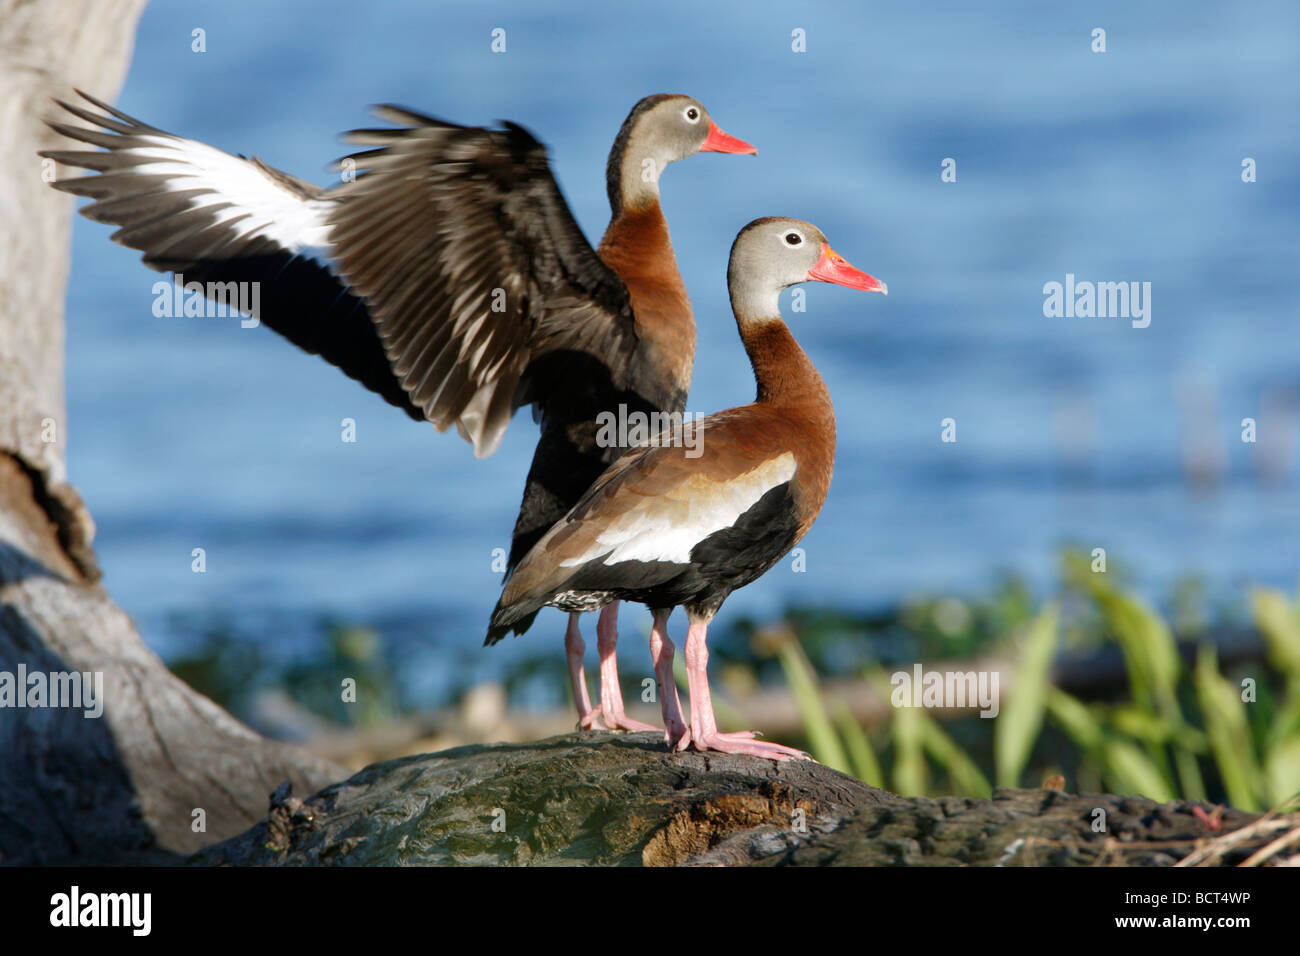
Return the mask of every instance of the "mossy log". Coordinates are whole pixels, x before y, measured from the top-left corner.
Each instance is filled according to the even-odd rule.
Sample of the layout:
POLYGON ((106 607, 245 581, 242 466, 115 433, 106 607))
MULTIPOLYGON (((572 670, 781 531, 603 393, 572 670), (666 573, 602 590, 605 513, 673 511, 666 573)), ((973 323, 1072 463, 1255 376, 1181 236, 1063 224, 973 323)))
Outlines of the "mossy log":
MULTIPOLYGON (((526 744, 478 745, 377 763, 303 801, 282 787, 273 796, 269 817, 248 832, 197 853, 190 862, 207 865, 1171 865, 1208 841, 1252 823, 1254 815, 1228 810, 1217 817, 1207 805, 1108 795, 1070 795, 1052 790, 998 790, 993 799, 898 797, 810 761, 771 763, 757 758, 693 753, 670 754, 655 734, 568 734, 526 744)), ((1236 863, 1276 834, 1272 829, 1218 857, 1217 862, 1236 863)))

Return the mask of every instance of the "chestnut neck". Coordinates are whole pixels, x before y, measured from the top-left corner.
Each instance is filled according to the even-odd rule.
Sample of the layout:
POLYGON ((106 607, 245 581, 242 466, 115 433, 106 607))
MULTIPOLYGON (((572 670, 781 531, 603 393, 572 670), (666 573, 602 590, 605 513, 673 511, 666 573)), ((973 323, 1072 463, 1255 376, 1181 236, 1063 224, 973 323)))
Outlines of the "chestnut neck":
POLYGON ((696 338, 696 328, 690 301, 680 275, 666 221, 657 199, 644 208, 623 206, 613 217, 597 250, 598 257, 622 279, 628 290, 633 316, 641 343, 641 370, 647 378, 639 383, 646 397, 665 410, 679 410, 684 404, 692 375, 696 338))
POLYGON ((832 403, 824 381, 811 360, 799 345, 780 315, 774 310, 772 318, 752 318, 737 312, 737 323, 742 341, 752 366, 757 386, 756 403, 796 410, 817 424, 828 425, 833 435, 834 424, 832 403))
POLYGON ((597 250, 601 259, 626 281, 630 278, 641 278, 680 282, 680 277, 666 220, 657 198, 648 205, 635 208, 624 205, 613 214, 597 250))

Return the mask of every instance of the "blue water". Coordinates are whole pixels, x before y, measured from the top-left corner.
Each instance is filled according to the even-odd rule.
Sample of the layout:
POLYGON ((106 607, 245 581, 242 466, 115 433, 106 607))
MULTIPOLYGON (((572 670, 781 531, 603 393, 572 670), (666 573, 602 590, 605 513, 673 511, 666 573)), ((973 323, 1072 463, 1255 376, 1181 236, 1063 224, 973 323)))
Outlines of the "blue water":
MULTIPOLYGON (((824 513, 805 541, 807 572, 782 565, 731 599, 722 614, 773 613, 790 600, 864 606, 922 592, 978 592, 998 569, 1012 569, 1049 588, 1061 540, 1104 547, 1155 596, 1184 572, 1232 589, 1246 581, 1293 587, 1300 563, 1296 468, 1300 375, 1295 296, 1300 214, 1300 7, 1292 3, 1088 4, 1086 12, 1035 3, 707 4, 333 3, 227 1, 150 4, 120 106, 151 123, 328 184, 339 131, 367 124, 366 105, 390 100, 463 122, 522 121, 550 145, 554 170, 579 221, 594 241, 608 220, 602 169, 613 134, 633 101, 650 92, 682 91, 702 99, 724 129, 759 146, 759 158, 703 156, 668 171, 663 201, 701 332, 691 411, 707 412, 750 400, 754 386, 727 307, 724 264, 735 231, 757 215, 793 215, 817 222, 844 256, 889 284, 889 298, 809 286, 806 312, 786 315, 831 388, 839 420, 837 474, 824 513), (1042 285, 1066 277, 1152 283, 1152 324, 1139 330, 1123 319, 1045 318, 1042 285), (1244 417, 1258 419, 1259 443, 1239 440, 1244 417), (505 27, 507 53, 490 53, 490 30, 505 27), (1107 53, 1090 51, 1092 28, 1107 29, 1107 53), (940 421, 955 418, 957 442, 940 442, 940 421), (957 160, 957 182, 940 182, 943 158, 957 160), (1242 158, 1256 160, 1258 182, 1241 182, 1242 158), (193 28, 206 30, 207 53, 191 52, 193 28), (790 51, 793 29, 806 30, 807 53, 790 51)), ((409 420, 317 359, 229 319, 155 319, 149 310, 156 276, 107 239, 109 228, 77 220, 68 323, 70 471, 95 513, 107 585, 164 657, 180 652, 211 619, 233 619, 247 637, 288 654, 310 652, 321 616, 371 623, 404 648, 414 696, 435 693, 453 659, 490 674, 518 645, 471 654, 499 590, 491 549, 506 545, 536 432, 524 415, 493 458, 476 462, 465 442, 409 420), (357 419, 358 442, 339 441, 344 417, 357 419), (194 547, 207 549, 207 573, 190 573, 194 547)), ((557 640, 559 615, 543 619, 528 641, 557 640)))

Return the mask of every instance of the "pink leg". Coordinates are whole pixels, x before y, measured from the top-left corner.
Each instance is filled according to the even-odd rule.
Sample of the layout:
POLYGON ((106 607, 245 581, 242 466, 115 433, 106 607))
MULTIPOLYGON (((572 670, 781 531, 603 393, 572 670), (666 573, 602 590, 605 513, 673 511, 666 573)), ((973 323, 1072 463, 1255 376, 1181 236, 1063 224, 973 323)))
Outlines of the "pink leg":
POLYGON ((632 731, 658 731, 658 727, 626 717, 617 668, 616 647, 618 638, 617 625, 619 602, 612 602, 600 611, 597 624, 598 648, 600 659, 600 716, 607 728, 632 731))
POLYGON ((690 743, 690 733, 682 715, 677 687, 673 670, 674 646, 668 636, 666 625, 671 611, 655 611, 650 639, 650 647, 661 704, 661 710, 665 727, 665 737, 670 749, 679 749, 690 743))
MULTIPOLYGON (((791 758, 812 759, 804 752, 778 744, 755 740, 753 732, 745 732, 724 734, 718 731, 712 705, 707 676, 708 653, 706 643, 707 620, 691 619, 685 649, 691 712, 691 741, 697 750, 712 750, 725 753, 744 754, 780 761, 791 758)), ((679 742, 677 749, 684 749, 685 744, 679 742)))
POLYGON ((605 729, 599 722, 599 713, 593 710, 589 697, 583 663, 585 644, 581 636, 578 623, 579 613, 570 613, 565 636, 565 650, 574 697, 579 717, 578 724, 581 729, 605 729))

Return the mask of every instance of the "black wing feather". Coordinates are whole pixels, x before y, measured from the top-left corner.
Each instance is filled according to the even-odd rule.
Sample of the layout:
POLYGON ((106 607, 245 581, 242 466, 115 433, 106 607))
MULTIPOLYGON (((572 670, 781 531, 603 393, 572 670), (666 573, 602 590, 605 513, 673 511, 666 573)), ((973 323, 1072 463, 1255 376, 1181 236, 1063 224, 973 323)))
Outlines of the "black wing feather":
POLYGON ((507 121, 500 130, 455 125, 406 109, 385 105, 376 114, 403 127, 354 131, 349 141, 370 147, 343 160, 361 170, 355 181, 341 187, 331 219, 331 241, 341 272, 369 305, 392 366, 410 398, 440 430, 455 425, 482 456, 494 450, 515 410, 522 404, 537 403, 543 418, 570 407, 586 386, 542 371, 546 357, 571 352, 601 362, 615 388, 624 388, 637 339, 627 290, 621 279, 600 260, 577 225, 549 169, 544 147, 523 127, 507 121))
MULTIPOLYGON (((82 92, 81 96, 101 112, 58 101, 64 110, 97 128, 50 122, 52 128, 70 138, 107 151, 53 150, 40 153, 59 163, 83 168, 101 174, 60 180, 51 184, 63 191, 96 200, 80 210, 87 218, 121 227, 112 237, 117 242, 142 252, 145 264, 156 271, 183 273, 186 282, 260 282, 260 321, 304 350, 325 359, 415 419, 424 419, 423 411, 411 402, 390 368, 380 339, 364 304, 329 268, 258 233, 250 234, 246 215, 220 221, 219 214, 231 207, 211 187, 184 188, 187 180, 141 169, 159 161, 155 153, 160 141, 180 145, 186 141, 142 122, 82 92), (152 156, 137 152, 143 148, 155 150, 152 156)), ((271 181, 306 201, 326 198, 325 191, 253 159, 244 161, 271 181)))

